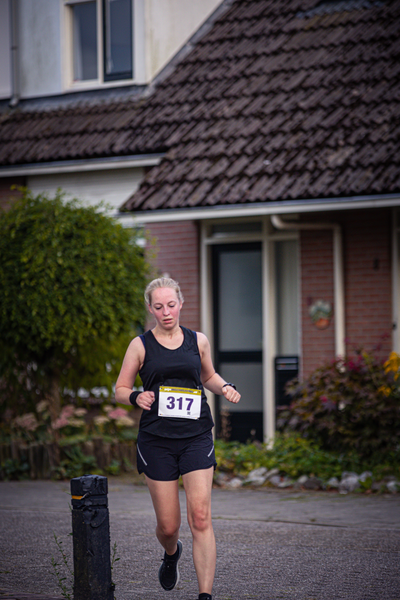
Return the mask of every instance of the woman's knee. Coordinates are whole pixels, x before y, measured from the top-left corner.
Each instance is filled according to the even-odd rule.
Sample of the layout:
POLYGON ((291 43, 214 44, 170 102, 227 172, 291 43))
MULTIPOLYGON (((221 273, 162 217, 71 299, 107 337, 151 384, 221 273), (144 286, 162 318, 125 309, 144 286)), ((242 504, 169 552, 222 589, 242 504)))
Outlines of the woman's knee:
POLYGON ((191 511, 188 516, 189 524, 192 530, 199 532, 207 531, 212 526, 211 515, 211 511, 207 508, 199 508, 191 511))
POLYGON ((169 523, 158 522, 157 527, 159 535, 160 534, 164 537, 168 539, 169 538, 174 538, 179 532, 180 527, 180 523, 168 522, 169 523))

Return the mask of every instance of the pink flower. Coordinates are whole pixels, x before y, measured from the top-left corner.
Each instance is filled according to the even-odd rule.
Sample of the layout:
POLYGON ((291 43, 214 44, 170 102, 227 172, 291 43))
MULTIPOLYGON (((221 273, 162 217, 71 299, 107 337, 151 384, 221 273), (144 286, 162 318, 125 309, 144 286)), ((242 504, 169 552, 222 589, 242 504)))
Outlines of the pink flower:
POLYGON ((52 427, 54 429, 60 429, 68 425, 69 425, 68 417, 67 419, 64 415, 61 416, 53 422, 52 427))
POLYGON ((119 419, 128 416, 128 411, 122 408, 116 408, 108 413, 108 417, 114 419, 119 419))
POLYGON ((75 407, 71 404, 70 404, 63 407, 61 413, 61 417, 63 417, 68 418, 73 416, 75 411, 75 407))

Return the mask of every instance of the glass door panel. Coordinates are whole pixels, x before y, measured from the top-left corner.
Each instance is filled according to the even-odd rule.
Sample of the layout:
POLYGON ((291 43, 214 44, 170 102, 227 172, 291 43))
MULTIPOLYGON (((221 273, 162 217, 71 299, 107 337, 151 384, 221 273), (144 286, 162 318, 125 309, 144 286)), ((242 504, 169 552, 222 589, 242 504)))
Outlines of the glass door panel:
POLYGON ((262 344, 262 288, 261 243, 252 243, 215 245, 213 249, 214 332, 215 352, 215 365, 217 370, 225 380, 234 382, 242 395, 240 403, 236 405, 229 403, 222 397, 217 398, 217 436, 220 430, 220 410, 228 410, 231 430, 231 439, 245 442, 249 439, 263 439, 262 422, 263 405, 262 344))
POLYGON ((261 350, 262 344, 261 297, 261 250, 231 250, 227 248, 219 252, 219 297, 218 301, 219 329, 219 347, 221 351, 246 350, 261 350))
POLYGON ((276 241, 275 246, 276 297, 277 323, 277 355, 298 355, 299 323, 298 278, 298 244, 297 240, 276 241))

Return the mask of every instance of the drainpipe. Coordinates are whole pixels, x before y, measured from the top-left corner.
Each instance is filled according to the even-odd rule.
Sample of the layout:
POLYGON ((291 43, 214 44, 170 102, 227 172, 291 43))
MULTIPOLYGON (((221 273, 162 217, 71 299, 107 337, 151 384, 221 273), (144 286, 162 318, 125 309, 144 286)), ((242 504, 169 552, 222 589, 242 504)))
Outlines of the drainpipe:
POLYGON ((11 76, 12 92, 9 105, 13 108, 17 106, 20 98, 19 79, 19 58, 18 35, 18 0, 10 0, 10 11, 11 45, 11 69, 12 73, 11 76))
POLYGON ((339 224, 318 222, 314 223, 293 223, 282 220, 280 216, 276 215, 271 215, 271 221, 275 228, 281 230, 333 230, 333 251, 334 273, 334 300, 335 322, 335 353, 336 357, 345 357, 345 322, 344 299, 344 283, 343 260, 342 237, 342 231, 339 224))

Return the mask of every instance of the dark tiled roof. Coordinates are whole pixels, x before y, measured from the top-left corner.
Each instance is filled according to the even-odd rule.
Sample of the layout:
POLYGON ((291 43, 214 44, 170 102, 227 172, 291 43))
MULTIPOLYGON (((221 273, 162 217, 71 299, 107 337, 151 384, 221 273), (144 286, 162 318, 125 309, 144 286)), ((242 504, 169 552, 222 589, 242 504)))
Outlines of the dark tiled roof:
POLYGON ((369 0, 238 0, 194 46, 192 51, 145 97, 125 101, 82 104, 62 110, 38 112, 14 112, 0 116, 0 164, 5 165, 57 160, 166 152, 165 158, 148 173, 139 189, 125 205, 126 210, 141 210, 387 193, 400 192, 400 0, 377 1, 369 0))

